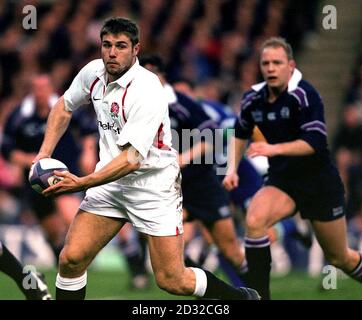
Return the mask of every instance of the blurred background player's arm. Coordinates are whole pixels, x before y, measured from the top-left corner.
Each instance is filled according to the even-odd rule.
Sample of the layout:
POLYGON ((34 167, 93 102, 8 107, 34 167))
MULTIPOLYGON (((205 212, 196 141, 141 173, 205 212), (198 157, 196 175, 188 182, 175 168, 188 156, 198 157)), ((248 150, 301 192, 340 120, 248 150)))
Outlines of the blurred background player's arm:
POLYGON ((234 136, 232 136, 230 142, 228 150, 228 156, 227 173, 223 181, 223 184, 226 190, 230 191, 238 186, 239 178, 237 173, 237 169, 240 162, 243 156, 247 144, 247 140, 237 138, 234 136))
POLYGON ((19 110, 17 107, 9 116, 5 123, 4 133, 3 134, 3 141, 1 145, 1 153, 5 160, 22 170, 29 169, 36 154, 36 153, 23 150, 18 146, 17 131, 18 129, 22 122, 18 121, 20 114, 19 110))
POLYGON ((201 157, 213 151, 213 145, 209 142, 205 141, 201 141, 199 142, 198 142, 189 149, 181 153, 178 158, 178 162, 181 168, 182 168, 189 164, 193 162, 194 159, 201 159, 201 157))
POLYGON ((93 172, 98 161, 97 153, 98 153, 97 147, 98 145, 98 137, 94 134, 89 134, 91 135, 87 135, 82 138, 82 152, 80 156, 79 163, 80 169, 82 173, 82 174, 87 175, 93 172))
POLYGON ((98 129, 98 125, 95 112, 93 106, 90 104, 84 105, 73 112, 72 119, 70 126, 75 129, 75 133, 78 134, 78 141, 80 141, 80 150, 81 150, 78 161, 79 168, 79 172, 83 175, 87 175, 94 172, 96 165, 99 160, 99 146, 98 142, 99 138, 98 129))
POLYGON ((253 132, 252 139, 250 139, 254 142, 258 142, 262 141, 266 142, 266 140, 264 136, 258 127, 259 126, 255 126, 253 132))
POLYGON ((315 151, 312 146, 311 146, 304 140, 299 139, 294 141, 290 142, 274 144, 270 144, 266 142, 255 142, 251 143, 247 151, 247 155, 251 157, 262 156, 270 157, 279 156, 301 156, 313 154, 315 151))
POLYGON ((32 163, 33 160, 36 155, 36 153, 31 153, 18 150, 14 149, 16 150, 11 151, 9 159, 10 163, 11 163, 21 168, 22 169, 27 169, 31 167, 32 163))

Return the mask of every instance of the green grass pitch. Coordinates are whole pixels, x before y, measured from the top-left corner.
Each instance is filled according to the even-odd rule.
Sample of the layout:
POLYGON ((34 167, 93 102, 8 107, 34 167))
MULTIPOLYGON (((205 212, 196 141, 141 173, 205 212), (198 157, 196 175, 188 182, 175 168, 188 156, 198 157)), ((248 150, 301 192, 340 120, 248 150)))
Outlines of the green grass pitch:
MULTIPOLYGON (((336 288, 327 290, 322 289, 322 278, 310 278, 304 273, 293 272, 283 277, 272 277, 271 287, 273 299, 282 300, 362 300, 362 289, 360 284, 345 277, 337 277, 336 288)), ((153 280, 149 289, 140 291, 129 289, 129 276, 127 272, 121 271, 108 271, 90 270, 88 272, 87 299, 106 300, 166 300, 187 299, 183 297, 174 296, 167 293, 158 288, 153 280)), ((0 300, 24 300, 22 293, 20 292, 13 281, 0 272, 0 300)), ((54 296, 55 289, 54 285, 56 273, 55 270, 44 271, 51 292, 54 296)), ((224 277, 223 273, 218 273, 218 276, 224 277)))

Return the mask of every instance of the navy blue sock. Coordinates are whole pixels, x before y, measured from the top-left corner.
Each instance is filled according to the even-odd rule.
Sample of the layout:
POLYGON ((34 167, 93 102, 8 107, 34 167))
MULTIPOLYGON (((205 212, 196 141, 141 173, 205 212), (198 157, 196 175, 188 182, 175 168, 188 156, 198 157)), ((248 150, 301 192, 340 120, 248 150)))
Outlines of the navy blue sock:
POLYGON ((203 271, 206 273, 207 279, 207 287, 205 293, 203 297, 205 299, 211 299, 232 300, 247 300, 248 296, 246 292, 235 288, 231 286, 219 279, 210 272, 206 270, 203 271))
POLYGON ((84 300, 86 295, 86 286, 84 286, 84 287, 78 290, 73 291, 60 289, 61 288, 56 287, 56 300, 84 300))
POLYGON ((245 280, 242 278, 243 276, 240 271, 239 274, 235 269, 225 258, 221 253, 218 253, 218 256, 219 264, 222 270, 227 276, 234 287, 241 287, 246 286, 245 280))
POLYGON ((270 281, 271 261, 270 242, 268 236, 265 236, 260 238, 254 238, 256 239, 245 237, 245 249, 246 257, 248 264, 248 285, 252 288, 257 290, 261 296, 263 300, 270 300, 270 281))

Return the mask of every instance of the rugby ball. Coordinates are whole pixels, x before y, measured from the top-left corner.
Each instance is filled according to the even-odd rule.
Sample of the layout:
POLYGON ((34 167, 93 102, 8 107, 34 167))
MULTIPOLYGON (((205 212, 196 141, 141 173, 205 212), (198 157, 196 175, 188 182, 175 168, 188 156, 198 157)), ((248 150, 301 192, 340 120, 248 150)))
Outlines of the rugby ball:
POLYGON ((66 165, 62 162, 58 160, 51 158, 43 158, 38 161, 32 165, 29 174, 29 182, 31 186, 36 192, 40 193, 44 190, 60 181, 63 178, 54 175, 54 170, 61 171, 69 171, 66 165))

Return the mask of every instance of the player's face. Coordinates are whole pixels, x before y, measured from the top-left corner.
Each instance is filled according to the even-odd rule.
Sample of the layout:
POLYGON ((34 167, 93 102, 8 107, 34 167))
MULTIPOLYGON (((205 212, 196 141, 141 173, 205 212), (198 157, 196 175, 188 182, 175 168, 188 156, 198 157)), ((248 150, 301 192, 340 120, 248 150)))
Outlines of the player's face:
POLYGON ((260 65, 261 63, 261 71, 264 79, 267 83, 268 87, 274 91, 276 90, 280 92, 284 91, 287 88, 289 80, 292 74, 295 67, 295 64, 294 60, 289 60, 285 51, 283 47, 267 47, 262 51, 260 65))
POLYGON ((102 42, 102 46, 101 53, 104 64, 109 77, 110 82, 114 81, 120 77, 133 65, 136 60, 136 57, 139 51, 139 43, 133 46, 131 40, 127 35, 121 33, 119 34, 107 34, 103 35, 102 42))

